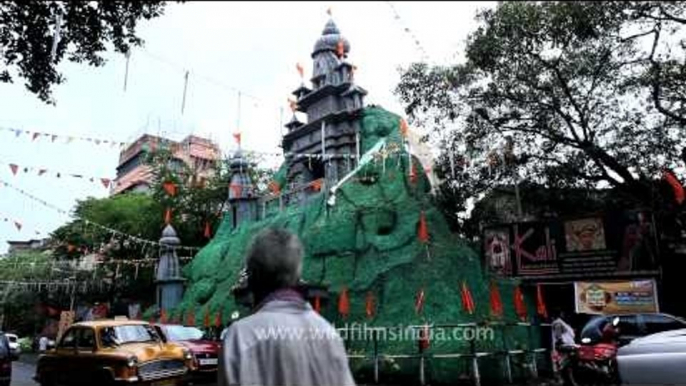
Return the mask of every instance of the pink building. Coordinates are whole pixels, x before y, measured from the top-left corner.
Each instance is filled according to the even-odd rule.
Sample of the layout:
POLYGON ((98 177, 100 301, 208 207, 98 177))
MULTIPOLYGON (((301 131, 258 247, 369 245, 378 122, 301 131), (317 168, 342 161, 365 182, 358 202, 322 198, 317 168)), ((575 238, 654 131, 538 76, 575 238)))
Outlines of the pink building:
POLYGON ((216 163, 221 158, 221 152, 217 144, 208 139, 190 135, 179 142, 156 136, 145 134, 138 139, 121 152, 117 172, 117 176, 114 182, 111 194, 113 195, 131 191, 144 192, 148 191, 153 181, 152 169, 146 163, 147 153, 163 147, 171 149, 172 153, 171 166, 180 168, 184 164, 190 168, 198 179, 207 179, 213 170, 216 163))

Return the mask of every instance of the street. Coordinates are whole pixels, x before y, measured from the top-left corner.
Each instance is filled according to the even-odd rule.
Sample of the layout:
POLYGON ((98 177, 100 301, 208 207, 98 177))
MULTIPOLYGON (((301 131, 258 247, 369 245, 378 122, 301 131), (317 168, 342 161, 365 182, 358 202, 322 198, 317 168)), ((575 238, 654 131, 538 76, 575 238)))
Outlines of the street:
POLYGON ((35 365, 26 363, 19 361, 13 362, 13 369, 11 386, 35 386, 37 385, 32 378, 35 372, 35 365))

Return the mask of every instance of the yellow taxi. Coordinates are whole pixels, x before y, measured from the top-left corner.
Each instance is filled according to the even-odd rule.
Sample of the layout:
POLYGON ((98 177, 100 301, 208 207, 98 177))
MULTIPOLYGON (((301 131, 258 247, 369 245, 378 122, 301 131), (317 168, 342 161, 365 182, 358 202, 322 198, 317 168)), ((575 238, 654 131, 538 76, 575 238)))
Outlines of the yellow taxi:
POLYGON ((153 327, 146 322, 123 320, 100 320, 98 321, 76 323, 66 330, 56 346, 39 357, 34 378, 42 386, 71 385, 134 385, 157 386, 174 386, 183 384, 186 373, 194 369, 193 358, 189 350, 177 344, 164 342, 153 327))

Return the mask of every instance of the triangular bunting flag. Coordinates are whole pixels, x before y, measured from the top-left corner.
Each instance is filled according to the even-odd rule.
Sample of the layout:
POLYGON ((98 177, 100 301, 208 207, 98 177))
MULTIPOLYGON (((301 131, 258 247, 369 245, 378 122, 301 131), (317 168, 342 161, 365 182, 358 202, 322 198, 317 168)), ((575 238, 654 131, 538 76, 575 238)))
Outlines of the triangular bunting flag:
POLYGON ((40 176, 47 172, 47 170, 45 169, 40 169, 38 172, 38 176, 40 176))
POLYGON ((475 306, 471 292, 468 287, 465 281, 462 282, 461 290, 463 309, 470 315, 474 314, 475 310, 475 306))
POLYGON ((17 221, 14 221, 14 224, 18 231, 21 231, 22 227, 22 224, 17 221))
POLYGON ((220 309, 218 309, 215 318, 215 327, 219 328, 220 327, 222 326, 222 310, 220 309))
POLYGON ((539 284, 537 284, 537 312, 540 317, 547 319, 548 317, 547 310, 542 291, 542 286, 539 284))
POLYGON ((496 283, 492 282, 490 286, 490 298, 491 312, 493 316, 503 316, 503 306, 499 290, 496 283))
POLYGON ((33 132, 32 140, 34 140, 40 136, 40 133, 36 132, 34 134, 33 132))
POLYGON ((314 299, 314 305, 313 307, 316 312, 319 313, 321 312, 321 301, 320 296, 316 295, 314 299))
POLYGON ((100 180, 102 184, 105 188, 109 188, 111 181, 110 179, 106 178, 101 178, 100 180))
POLYGON ((350 307, 349 299, 348 294, 348 290, 345 286, 339 296, 338 304, 338 308, 339 314, 340 314, 344 317, 347 317, 349 315, 350 307))
POLYGON ((58 135, 52 135, 51 138, 51 142, 54 142, 56 140, 57 136, 58 135))
POLYGON ((168 195, 173 197, 174 196, 176 195, 176 185, 175 183, 170 181, 167 181, 163 183, 163 188, 168 195))
POLYGON ((367 317, 369 318, 373 318, 375 314, 375 302, 374 295, 370 290, 367 294, 365 304, 365 312, 367 317))
POLYGON ((196 323, 195 318, 195 312, 193 308, 192 308, 188 310, 186 325, 191 326, 195 326, 196 323))
POLYGON ((401 134, 403 137, 407 137, 409 129, 407 122, 403 119, 401 117, 400 124, 400 130, 401 134))
POLYGON ((296 63, 296 68, 301 78, 305 77, 304 76, 304 69, 301 63, 296 63))
POLYGON ((527 316, 527 311, 525 302, 523 294, 519 286, 516 286, 514 290, 514 299, 515 311, 518 317, 522 320, 526 320, 527 316))
POLYGON ((14 164, 9 164, 9 166, 14 176, 15 175, 16 175, 18 171, 19 167, 18 165, 14 164))
POLYGON ((423 288, 418 291, 415 302, 415 310, 417 314, 421 313, 423 309, 425 301, 425 293, 423 288))
POLYGON ((241 133, 239 132, 235 133, 233 133, 233 136, 239 146, 241 145, 241 133))
POLYGON ((209 239, 212 236, 211 229, 209 221, 206 221, 205 224, 204 233, 204 237, 209 239))
POLYGON ((211 326, 210 313, 209 307, 210 306, 206 307, 204 316, 203 325, 208 328, 211 326))
POLYGON ((419 347, 421 351, 423 351, 429 348, 430 344, 430 332, 429 327, 428 325, 424 325, 420 330, 419 335, 419 347))
POLYGON ((421 214, 420 215, 418 227, 418 237, 419 241, 425 244, 429 242, 429 235, 428 228, 424 212, 423 211, 419 213, 421 214))

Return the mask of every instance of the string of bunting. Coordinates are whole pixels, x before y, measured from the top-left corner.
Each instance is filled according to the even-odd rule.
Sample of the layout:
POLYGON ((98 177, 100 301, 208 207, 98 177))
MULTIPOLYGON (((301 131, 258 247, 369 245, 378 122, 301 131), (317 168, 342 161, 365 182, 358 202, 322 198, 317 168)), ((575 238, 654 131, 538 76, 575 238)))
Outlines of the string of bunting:
POLYGON ((427 52, 414 33, 406 24, 401 17, 398 12, 393 3, 389 1, 385 1, 389 6, 394 14, 394 18, 399 24, 405 33, 409 34, 408 35, 415 45, 418 51, 421 53, 423 61, 428 61, 429 57, 427 52))
MULTIPOLYGON (((84 218, 79 219, 84 222, 84 224, 96 227, 114 236, 128 240, 128 241, 151 246, 160 247, 161 245, 159 242, 145 239, 125 233, 120 231, 89 220, 84 218)), ((70 213, 35 196, 0 179, 0 184, 4 186, 12 189, 26 197, 41 204, 42 205, 66 216, 73 217, 70 213)), ((198 251, 200 247, 180 246, 176 246, 176 250, 198 251)))
POLYGON ((96 138, 92 137, 67 135, 43 132, 24 130, 12 127, 0 126, 0 131, 6 131, 14 133, 15 138, 26 137, 31 139, 31 141, 36 141, 42 137, 50 139, 50 143, 54 143, 58 140, 61 142, 68 144, 76 140, 90 143, 102 146, 107 146, 112 148, 117 147, 124 147, 127 143, 125 142, 109 139, 96 138), (26 134, 23 137, 22 134, 26 134))
POLYGON ((112 178, 107 178, 87 175, 61 172, 48 169, 22 165, 0 161, 0 163, 9 166, 10 170, 15 177, 20 173, 20 171, 26 174, 30 173, 34 173, 40 176, 53 176, 56 178, 68 177, 85 180, 101 185, 105 188, 109 188, 112 182, 112 178))

